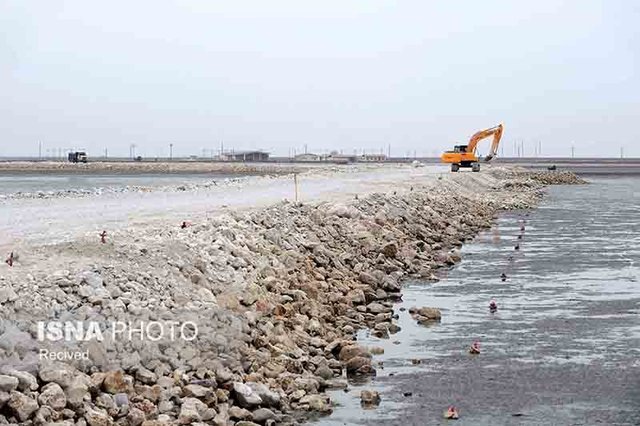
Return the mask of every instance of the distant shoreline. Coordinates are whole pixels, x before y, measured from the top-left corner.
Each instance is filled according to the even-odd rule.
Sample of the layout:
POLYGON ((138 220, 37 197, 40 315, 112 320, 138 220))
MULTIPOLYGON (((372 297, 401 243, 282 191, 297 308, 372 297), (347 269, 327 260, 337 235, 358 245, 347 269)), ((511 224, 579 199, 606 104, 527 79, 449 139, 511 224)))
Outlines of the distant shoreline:
MULTIPOLYGON (((61 161, 21 160, 4 158, 0 160, 0 175, 13 174, 29 174, 90 175, 99 174, 110 175, 177 174, 222 174, 245 175, 286 174, 303 171, 319 167, 344 167, 344 164, 321 162, 297 162, 287 158, 274 158, 266 162, 233 162, 188 160, 184 159, 136 162, 124 159, 111 161, 98 159, 85 164, 75 164, 61 161)), ((550 166, 555 165, 559 171, 570 171, 583 175, 640 175, 640 159, 630 158, 621 159, 609 158, 499 158, 491 163, 497 165, 510 165, 530 169, 545 170, 550 166)), ((410 164, 414 159, 391 159, 380 163, 367 162, 348 163, 359 166, 376 165, 410 164)), ((439 158, 419 158, 416 160, 426 164, 439 164, 439 158)))

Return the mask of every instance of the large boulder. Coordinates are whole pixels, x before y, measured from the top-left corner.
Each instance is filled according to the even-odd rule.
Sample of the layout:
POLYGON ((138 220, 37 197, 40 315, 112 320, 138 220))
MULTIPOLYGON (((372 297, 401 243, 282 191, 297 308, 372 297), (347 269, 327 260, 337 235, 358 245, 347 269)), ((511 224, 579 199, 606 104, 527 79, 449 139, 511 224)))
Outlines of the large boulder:
POLYGON ((386 244, 380 249, 380 250, 382 254, 389 258, 394 258, 397 256, 398 252, 398 245, 394 242, 390 242, 386 244))
POLYGON ((55 382, 63 388, 69 386, 77 372, 71 367, 67 365, 61 364, 55 364, 53 365, 45 365, 40 368, 39 372, 39 376, 42 381, 47 383, 50 382, 55 382))
POLYGON ((233 385, 234 398, 235 398, 239 406, 250 409, 251 408, 259 406, 263 403, 262 398, 249 386, 243 383, 239 382, 234 382, 233 385))
POLYGON ((340 350, 338 357, 339 361, 347 361, 357 356, 364 357, 371 357, 370 353, 366 348, 356 344, 345 346, 340 350))
POLYGON ((12 391, 10 394, 10 399, 6 404, 11 410, 15 417, 22 422, 26 422, 31 416, 34 413, 38 410, 39 406, 36 400, 16 391, 12 391))
POLYGON ((421 321, 441 321, 441 313, 439 309, 430 307, 423 307, 419 308, 413 307, 409 309, 409 313, 416 319, 420 322, 421 321))
POLYGON ((246 384, 261 398, 262 402, 265 406, 272 407, 279 407, 281 402, 280 394, 271 390, 265 385, 261 383, 254 382, 250 382, 246 384))
POLYGON ((262 424, 266 422, 268 420, 272 420, 276 418, 276 417, 275 413, 267 408, 260 408, 252 412, 252 420, 257 423, 262 424))
POLYGON ((18 378, 12 376, 4 375, 0 375, 0 392, 10 392, 18 388, 19 382, 18 378))
POLYGON ((345 365, 348 375, 354 376, 375 375, 376 371, 374 367, 371 364, 371 359, 360 356, 355 357, 350 359, 345 365))
POLYGON ((57 383, 52 382, 42 387, 40 395, 38 397, 38 402, 42 405, 46 405, 56 410, 60 410, 65 408, 67 404, 66 396, 63 390, 57 383))

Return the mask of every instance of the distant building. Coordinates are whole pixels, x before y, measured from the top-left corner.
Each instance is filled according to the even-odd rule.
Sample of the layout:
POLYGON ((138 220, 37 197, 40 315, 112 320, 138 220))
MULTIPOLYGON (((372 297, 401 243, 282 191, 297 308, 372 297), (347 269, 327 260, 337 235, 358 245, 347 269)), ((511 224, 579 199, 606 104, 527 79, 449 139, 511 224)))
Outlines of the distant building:
POLYGON ((359 159, 359 161, 366 162, 382 162, 386 161, 386 155, 382 154, 363 154, 359 159))
POLYGON ((261 151, 234 151, 232 152, 227 152, 222 154, 221 158, 226 161, 237 161, 250 162, 269 161, 269 153, 261 151))

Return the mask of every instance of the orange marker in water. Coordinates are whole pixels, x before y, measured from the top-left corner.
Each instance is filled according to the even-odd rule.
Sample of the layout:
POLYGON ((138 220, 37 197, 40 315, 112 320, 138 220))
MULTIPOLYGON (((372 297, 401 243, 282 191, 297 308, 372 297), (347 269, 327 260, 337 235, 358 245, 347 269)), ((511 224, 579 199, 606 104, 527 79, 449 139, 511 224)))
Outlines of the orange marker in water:
POLYGON ((444 414, 444 418, 447 419, 456 420, 460 417, 459 416, 457 409, 456 410, 455 406, 450 406, 446 412, 444 414))

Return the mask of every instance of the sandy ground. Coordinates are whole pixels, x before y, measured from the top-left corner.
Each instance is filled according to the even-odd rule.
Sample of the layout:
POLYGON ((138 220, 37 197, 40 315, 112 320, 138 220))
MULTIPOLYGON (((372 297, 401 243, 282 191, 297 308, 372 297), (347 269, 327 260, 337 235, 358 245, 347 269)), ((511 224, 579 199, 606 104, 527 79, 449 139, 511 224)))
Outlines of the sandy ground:
MULTIPOLYGON (((173 224, 186 220, 193 221, 231 209, 244 209, 265 207, 286 199, 291 200, 295 198, 293 174, 277 176, 250 176, 229 185, 192 191, 160 191, 124 193, 74 198, 3 200, 0 205, 0 248, 2 252, 24 249, 28 245, 50 244, 73 240, 91 233, 141 226, 162 221, 173 224)), ((298 199, 303 202, 336 201, 351 199, 357 194, 362 195, 369 193, 408 189, 412 182, 426 183, 449 174, 447 166, 435 165, 417 168, 406 165, 358 165, 337 167, 333 165, 322 168, 317 167, 298 175, 298 199)), ((175 185, 181 185, 177 176, 175 185)))

